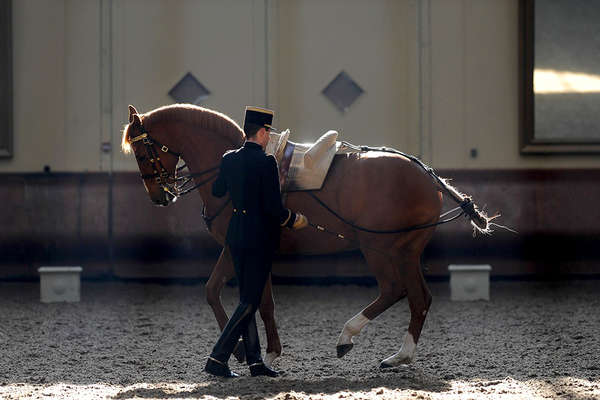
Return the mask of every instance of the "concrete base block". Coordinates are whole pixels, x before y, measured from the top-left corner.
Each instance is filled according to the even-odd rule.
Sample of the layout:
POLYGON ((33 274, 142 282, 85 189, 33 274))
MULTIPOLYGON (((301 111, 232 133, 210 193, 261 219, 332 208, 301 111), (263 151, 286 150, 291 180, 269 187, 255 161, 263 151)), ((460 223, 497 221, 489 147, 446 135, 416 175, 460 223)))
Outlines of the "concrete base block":
POLYGON ((457 301, 489 300, 489 277, 491 269, 491 265, 450 265, 448 268, 450 275, 451 301, 457 301))
POLYGON ((80 302, 80 276, 82 268, 78 266, 63 266, 61 267, 42 267, 38 269, 40 276, 40 299, 42 303, 63 302, 80 302))

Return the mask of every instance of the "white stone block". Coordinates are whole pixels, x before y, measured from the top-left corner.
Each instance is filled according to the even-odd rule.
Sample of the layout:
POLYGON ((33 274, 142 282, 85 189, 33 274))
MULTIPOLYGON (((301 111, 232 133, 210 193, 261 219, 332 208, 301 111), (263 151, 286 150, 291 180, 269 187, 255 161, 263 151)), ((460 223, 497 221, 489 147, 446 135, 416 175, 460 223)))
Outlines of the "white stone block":
POLYGON ((451 301, 457 301, 489 300, 489 277, 491 269, 491 265, 450 265, 448 268, 450 275, 451 301))
POLYGON ((42 303, 63 302, 80 302, 80 275, 82 268, 78 266, 61 266, 59 267, 40 267, 38 271, 40 275, 40 299, 42 303))

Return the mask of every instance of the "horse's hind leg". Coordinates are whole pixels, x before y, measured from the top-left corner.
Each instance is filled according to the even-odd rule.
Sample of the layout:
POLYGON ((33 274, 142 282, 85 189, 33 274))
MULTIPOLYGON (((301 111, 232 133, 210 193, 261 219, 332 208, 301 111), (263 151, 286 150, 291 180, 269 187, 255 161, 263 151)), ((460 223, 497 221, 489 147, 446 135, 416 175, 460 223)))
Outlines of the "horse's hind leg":
POLYGON ((426 316, 431 304, 432 297, 424 279, 421 269, 420 254, 410 256, 401 266, 408 293, 408 299, 411 316, 408 331, 405 336, 401 349, 395 354, 382 361, 380 365, 381 368, 388 368, 411 363, 414 359, 417 344, 426 316))
MULTIPOLYGON (((230 280, 235 274, 231 256, 228 250, 224 247, 216 264, 213 270, 206 285, 206 298, 207 302, 211 307, 216 318, 221 331, 223 330, 229 319, 222 305, 220 297, 222 289, 226 282, 230 280)), ((245 352, 243 342, 240 341, 236 346, 233 353, 237 360, 242 363, 245 359, 245 352)))
POLYGON ((267 341, 267 347, 264 361, 265 365, 270 366, 275 359, 281 355, 282 349, 274 317, 274 301, 272 291, 272 284, 271 277, 270 274, 264 289, 259 309, 261 317, 265 326, 267 341))
POLYGON ((352 349, 353 345, 352 337, 358 335, 367 323, 379 315, 406 295, 406 291, 402 288, 398 269, 394 266, 393 261, 390 256, 374 250, 363 249, 362 251, 369 266, 373 271, 379 287, 380 294, 375 300, 359 313, 345 323, 336 346, 338 359, 342 357, 352 349))

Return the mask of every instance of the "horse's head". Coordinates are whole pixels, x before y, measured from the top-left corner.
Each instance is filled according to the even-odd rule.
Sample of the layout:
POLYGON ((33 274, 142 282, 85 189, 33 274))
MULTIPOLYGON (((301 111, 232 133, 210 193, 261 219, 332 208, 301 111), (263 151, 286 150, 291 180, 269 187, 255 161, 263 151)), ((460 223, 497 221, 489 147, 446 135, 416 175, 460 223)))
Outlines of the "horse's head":
POLYGON ((129 124, 125 126, 122 138, 122 148, 125 153, 133 152, 138 164, 142 179, 145 187, 153 203, 162 206, 166 206, 177 199, 175 187, 176 179, 176 167, 181 155, 167 147, 164 133, 148 131, 143 125, 142 120, 134 107, 129 105, 129 124))

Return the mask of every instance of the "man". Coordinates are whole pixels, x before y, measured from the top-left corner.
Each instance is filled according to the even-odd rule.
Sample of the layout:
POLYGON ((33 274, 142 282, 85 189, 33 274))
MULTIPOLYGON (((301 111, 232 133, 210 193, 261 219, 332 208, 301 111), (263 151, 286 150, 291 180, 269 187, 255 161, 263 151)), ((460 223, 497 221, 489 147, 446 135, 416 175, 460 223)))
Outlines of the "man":
POLYGON ((227 377, 238 376, 228 368, 228 360, 241 335, 245 343, 246 358, 252 376, 264 376, 276 377, 279 373, 264 365, 262 359, 255 317, 255 313, 260 303, 264 287, 271 270, 272 255, 279 245, 281 227, 300 229, 308 224, 305 217, 283 207, 280 192, 277 163, 273 155, 267 155, 263 152, 269 140, 269 132, 273 118, 273 111, 255 107, 246 107, 244 126, 247 141, 240 149, 228 152, 223 156, 219 174, 211 189, 214 196, 223 197, 228 191, 232 199, 233 211, 226 237, 226 243, 232 256, 240 290, 240 302, 214 347, 204 370, 213 375, 227 377))

